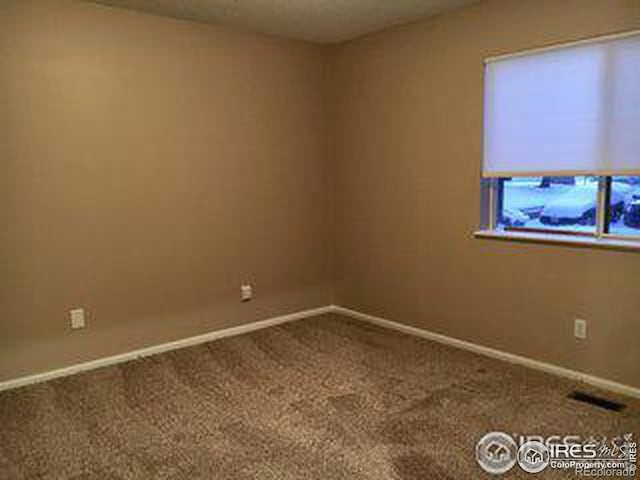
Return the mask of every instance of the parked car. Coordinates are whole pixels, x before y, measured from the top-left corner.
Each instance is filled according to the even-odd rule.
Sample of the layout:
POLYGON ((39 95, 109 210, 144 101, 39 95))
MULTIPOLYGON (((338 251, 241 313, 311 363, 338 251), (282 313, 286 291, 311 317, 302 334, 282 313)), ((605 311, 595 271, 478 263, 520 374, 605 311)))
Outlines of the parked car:
POLYGON ((623 220, 625 225, 629 227, 636 228, 640 229, 640 193, 634 193, 630 198, 624 210, 624 216, 623 220))
POLYGON ((525 226, 529 218, 523 213, 517 209, 504 208, 502 212, 501 224, 506 227, 520 227, 525 226))
MULTIPOLYGON (((540 222, 546 225, 595 225, 596 221, 597 187, 596 183, 577 186, 566 193, 548 203, 543 210, 540 217, 540 222)), ((614 222, 622 216, 625 210, 625 198, 630 190, 630 186, 624 184, 614 183, 611 190, 612 218, 614 222)))

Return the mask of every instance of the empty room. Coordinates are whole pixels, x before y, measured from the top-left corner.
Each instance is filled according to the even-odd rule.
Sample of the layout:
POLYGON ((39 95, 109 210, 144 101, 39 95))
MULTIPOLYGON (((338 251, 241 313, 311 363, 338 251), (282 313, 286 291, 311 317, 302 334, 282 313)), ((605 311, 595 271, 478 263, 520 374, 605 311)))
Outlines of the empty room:
POLYGON ((636 478, 640 431, 640 0, 0 0, 0 385, 0 480, 259 479, 447 480, 505 478, 636 478))

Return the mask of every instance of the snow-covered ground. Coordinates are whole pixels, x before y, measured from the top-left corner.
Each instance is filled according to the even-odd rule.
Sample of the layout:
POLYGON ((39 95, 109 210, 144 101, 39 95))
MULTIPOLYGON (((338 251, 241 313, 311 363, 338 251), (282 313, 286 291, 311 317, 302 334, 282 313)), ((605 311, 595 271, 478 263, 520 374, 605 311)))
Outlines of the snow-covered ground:
POLYGON ((611 223, 610 227, 610 231, 609 233, 617 235, 631 235, 640 236, 640 229, 630 227, 625 225, 621 219, 615 223, 611 223))
MULTIPOLYGON (((576 177, 576 185, 553 184, 546 188, 539 188, 541 178, 515 178, 504 183, 504 197, 503 206, 505 214, 524 223, 523 227, 530 228, 538 228, 590 232, 595 232, 595 225, 583 225, 577 220, 590 209, 594 209, 597 201, 597 180, 587 177, 576 177), (554 218, 561 218, 563 222, 570 224, 557 225, 543 224, 539 218, 542 214, 554 218)), ((632 187, 625 183, 614 181, 612 194, 614 203, 623 201, 631 192, 640 193, 640 186, 632 187)), ((640 229, 624 225, 623 218, 621 217, 610 224, 610 232, 619 235, 640 235, 640 229)))

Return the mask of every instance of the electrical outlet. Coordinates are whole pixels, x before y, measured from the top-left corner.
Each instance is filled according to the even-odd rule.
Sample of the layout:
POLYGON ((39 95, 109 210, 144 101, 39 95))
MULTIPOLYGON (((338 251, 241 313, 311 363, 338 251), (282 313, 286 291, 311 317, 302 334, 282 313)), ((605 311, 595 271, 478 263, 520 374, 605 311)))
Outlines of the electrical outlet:
POLYGON ((69 312, 71 324, 71 329, 80 329, 85 327, 85 314, 84 309, 80 308, 78 309, 73 309, 69 312))
POLYGON ((241 301, 246 302, 250 301, 253 297, 253 286, 250 284, 244 284, 240 286, 241 294, 241 301))
POLYGON ((575 338, 582 339, 586 339, 587 337, 587 321, 582 319, 575 319, 574 322, 574 334, 575 338))

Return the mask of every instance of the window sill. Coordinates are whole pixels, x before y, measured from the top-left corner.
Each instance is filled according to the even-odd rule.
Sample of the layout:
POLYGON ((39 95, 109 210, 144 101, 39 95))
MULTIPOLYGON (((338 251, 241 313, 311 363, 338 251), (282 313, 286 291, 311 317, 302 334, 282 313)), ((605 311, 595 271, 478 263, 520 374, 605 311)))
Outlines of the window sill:
POLYGON ((491 239, 505 241, 527 242, 536 243, 565 245, 577 247, 597 248, 632 251, 640 251, 640 241, 636 240, 628 240, 616 238, 605 238, 585 237, 569 235, 526 232, 512 232, 492 230, 482 230, 474 232, 474 237, 484 239, 491 239))

